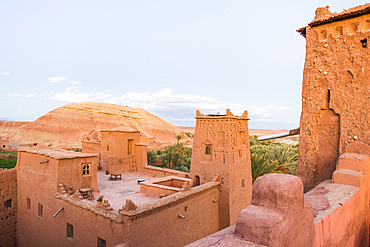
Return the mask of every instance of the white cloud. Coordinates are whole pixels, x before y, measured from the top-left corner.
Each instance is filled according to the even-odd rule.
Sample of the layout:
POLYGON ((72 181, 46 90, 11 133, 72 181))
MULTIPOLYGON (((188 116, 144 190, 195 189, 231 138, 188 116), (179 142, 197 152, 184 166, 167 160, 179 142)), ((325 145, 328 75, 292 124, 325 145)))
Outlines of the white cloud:
POLYGON ((79 89, 77 88, 82 88, 79 86, 72 86, 67 88, 65 92, 54 95, 50 97, 49 98, 49 99, 67 102, 76 102, 97 101, 101 101, 106 102, 107 99, 113 98, 113 95, 108 93, 107 94, 101 93, 91 92, 85 93, 81 93, 79 89))
POLYGON ((41 97, 46 95, 48 93, 43 93, 39 95, 36 94, 38 93, 30 93, 26 95, 15 94, 9 93, 6 95, 11 96, 19 97, 32 98, 41 98, 41 97))
POLYGON ((207 114, 220 112, 222 114, 226 113, 226 109, 230 109, 235 115, 239 116, 243 114, 244 110, 248 110, 249 116, 254 122, 289 123, 297 123, 297 121, 288 121, 292 119, 283 119, 280 113, 292 110, 284 106, 272 106, 274 105, 259 106, 251 104, 240 104, 220 101, 217 97, 203 96, 192 94, 173 94, 171 89, 165 88, 159 91, 153 93, 145 92, 128 92, 118 97, 110 93, 91 92, 83 92, 84 88, 80 86, 70 86, 63 92, 52 96, 47 99, 49 99, 67 102, 80 102, 95 101, 129 106, 142 108, 154 114, 171 121, 182 122, 194 122, 195 111, 199 109, 201 113, 207 114))
POLYGON ((83 82, 77 81, 68 81, 69 84, 74 85, 79 85, 83 84, 83 82))
POLYGON ((10 73, 8 72, 2 72, 2 74, 6 76, 10 76, 10 73))
POLYGON ((59 77, 55 76, 53 77, 49 77, 48 80, 52 83, 57 83, 61 81, 68 79, 64 77, 59 77))
POLYGON ((24 97, 31 98, 36 98, 36 93, 31 93, 29 94, 24 96, 24 97))

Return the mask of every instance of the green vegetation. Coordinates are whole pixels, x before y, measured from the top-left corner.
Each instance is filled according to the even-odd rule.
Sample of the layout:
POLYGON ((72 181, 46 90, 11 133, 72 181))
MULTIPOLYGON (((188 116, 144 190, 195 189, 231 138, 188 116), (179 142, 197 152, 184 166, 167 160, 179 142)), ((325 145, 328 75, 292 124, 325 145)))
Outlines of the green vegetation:
POLYGON ((10 169, 15 167, 17 162, 17 158, 18 152, 4 152, 0 153, 0 168, 10 169))
POLYGON ((186 135, 190 138, 194 138, 194 133, 189 132, 185 132, 186 135))
POLYGON ((157 159, 158 152, 159 150, 158 151, 152 150, 147 150, 147 161, 149 165, 154 165, 156 163, 157 159))
POLYGON ((261 143, 255 135, 250 138, 250 143, 252 175, 253 182, 260 176, 265 174, 272 173, 282 173, 295 175, 297 167, 298 161, 298 146, 269 141, 261 141, 261 143))
POLYGON ((184 138, 180 135, 178 135, 176 136, 177 142, 178 144, 180 140, 184 138))
POLYGON ((192 148, 184 146, 184 144, 182 143, 177 143, 173 145, 168 145, 162 152, 161 159, 164 166, 170 169, 173 169, 185 172, 189 172, 190 170, 192 148))

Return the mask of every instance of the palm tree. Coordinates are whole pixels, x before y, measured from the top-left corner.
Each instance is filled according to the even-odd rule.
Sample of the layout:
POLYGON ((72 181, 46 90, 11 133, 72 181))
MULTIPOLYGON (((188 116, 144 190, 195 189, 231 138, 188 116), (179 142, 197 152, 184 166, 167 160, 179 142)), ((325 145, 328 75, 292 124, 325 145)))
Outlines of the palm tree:
POLYGON ((263 174, 273 173, 278 163, 279 162, 275 161, 271 162, 268 156, 266 155, 255 154, 251 154, 251 160, 252 178, 253 182, 260 176, 265 175, 263 174))
POLYGON ((178 144, 179 142, 183 137, 181 135, 177 135, 176 137, 177 141, 178 144))
POLYGON ((275 147, 269 151, 268 155, 271 162, 275 161, 279 162, 278 163, 276 170, 277 172, 282 173, 291 174, 295 175, 296 169, 297 169, 298 159, 298 153, 294 152, 291 147, 283 147, 277 146, 275 147))

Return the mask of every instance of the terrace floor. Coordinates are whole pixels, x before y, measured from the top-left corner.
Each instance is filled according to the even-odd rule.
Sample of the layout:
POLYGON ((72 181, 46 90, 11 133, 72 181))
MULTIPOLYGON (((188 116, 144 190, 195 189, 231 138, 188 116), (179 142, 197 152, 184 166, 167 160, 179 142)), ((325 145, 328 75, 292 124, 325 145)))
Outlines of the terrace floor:
POLYGON ((141 172, 125 173, 121 173, 121 180, 107 180, 111 176, 105 174, 105 171, 98 171, 97 174, 98 187, 99 193, 95 192, 94 194, 96 199, 103 195, 103 200, 108 200, 111 206, 115 210, 121 209, 126 203, 126 199, 130 199, 137 205, 141 205, 159 198, 140 193, 140 184, 138 183, 138 179, 145 179, 147 181, 155 178, 152 176, 141 172))

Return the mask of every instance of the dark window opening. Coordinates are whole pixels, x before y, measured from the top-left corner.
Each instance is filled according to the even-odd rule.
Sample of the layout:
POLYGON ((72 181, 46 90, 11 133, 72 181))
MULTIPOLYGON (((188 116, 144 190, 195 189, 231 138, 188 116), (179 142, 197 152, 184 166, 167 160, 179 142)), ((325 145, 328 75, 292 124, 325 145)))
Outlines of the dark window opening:
POLYGON ((67 224, 67 237, 73 239, 73 225, 72 225, 68 223, 67 224))
POLYGON ((4 149, 6 146, 7 145, 3 145, 4 149))
POLYGON ((367 39, 364 39, 360 41, 362 45, 363 48, 366 48, 367 46, 367 39))
POLYGON ((196 175, 194 178, 193 183, 193 187, 199 186, 200 184, 200 177, 196 175))
POLYGON ((245 179, 242 179, 242 188, 245 188, 245 179))
POLYGON ((108 144, 106 149, 107 149, 108 152, 109 150, 109 146, 108 144))
POLYGON ((12 199, 8 199, 10 200, 5 201, 4 206, 6 208, 11 208, 12 206, 12 199))
POLYGON ((83 164, 83 175, 89 175, 90 173, 90 164, 83 164))
POLYGON ((106 247, 106 241, 105 240, 98 237, 97 246, 98 247, 106 247))
POLYGON ((27 209, 30 209, 31 207, 31 202, 30 198, 27 198, 27 209))
POLYGON ((211 153, 211 147, 208 145, 207 145, 205 150, 205 154, 208 155, 212 154, 211 153))
POLYGON ((43 217, 43 204, 42 206, 39 202, 38 207, 38 215, 39 217, 43 217))

